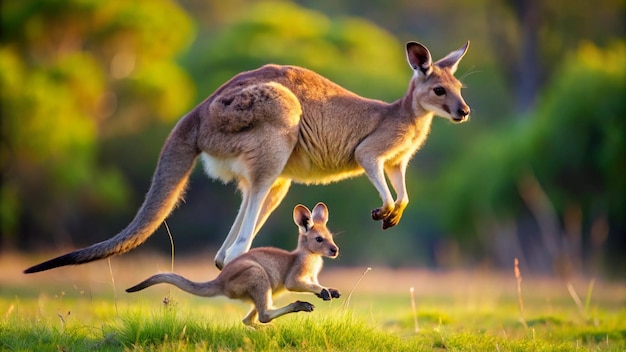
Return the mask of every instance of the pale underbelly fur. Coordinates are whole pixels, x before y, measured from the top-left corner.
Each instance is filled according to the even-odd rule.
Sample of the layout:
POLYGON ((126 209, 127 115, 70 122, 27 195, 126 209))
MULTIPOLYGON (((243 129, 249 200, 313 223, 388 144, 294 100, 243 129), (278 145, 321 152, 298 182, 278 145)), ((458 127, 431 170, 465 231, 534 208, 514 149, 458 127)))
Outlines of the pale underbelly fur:
MULTIPOLYGON (((300 161, 297 163, 290 161, 281 172, 279 177, 283 178, 290 179, 297 183, 308 184, 326 184, 361 175, 365 171, 357 164, 347 166, 342 168, 329 170, 316 167, 313 163, 300 161)), ((218 158, 203 152, 201 156, 204 169, 209 177, 220 180, 225 183, 242 178, 250 180, 251 176, 248 169, 243 161, 237 157, 229 158, 218 158)))

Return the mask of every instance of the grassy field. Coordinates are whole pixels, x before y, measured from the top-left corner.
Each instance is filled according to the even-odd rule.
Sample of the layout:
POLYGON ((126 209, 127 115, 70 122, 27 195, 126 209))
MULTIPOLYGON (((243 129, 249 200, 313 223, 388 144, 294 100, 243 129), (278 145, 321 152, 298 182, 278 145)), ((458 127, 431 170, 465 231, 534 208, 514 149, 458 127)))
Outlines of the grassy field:
MULTIPOLYGON (((3 255, 0 259, 3 274, 0 278, 0 351, 80 351, 84 350, 195 351, 561 351, 626 351, 626 284, 583 278, 568 283, 557 279, 524 276, 522 264, 521 297, 513 272, 496 273, 476 270, 439 272, 374 268, 365 274, 366 268, 330 268, 322 273, 320 280, 323 284, 341 289, 343 297, 327 303, 310 294, 288 294, 278 299, 278 306, 300 298, 316 305, 315 312, 292 314, 253 330, 240 323, 249 308, 247 304, 221 298, 209 299, 192 296, 166 285, 159 285, 136 294, 126 294, 124 290, 158 271, 167 271, 172 267, 168 258, 131 255, 104 261, 32 275, 21 275, 22 269, 40 259, 3 255), (413 308, 410 290, 411 286, 414 290, 413 308)), ((196 281, 204 281, 217 275, 209 257, 176 262, 175 271, 196 281)))

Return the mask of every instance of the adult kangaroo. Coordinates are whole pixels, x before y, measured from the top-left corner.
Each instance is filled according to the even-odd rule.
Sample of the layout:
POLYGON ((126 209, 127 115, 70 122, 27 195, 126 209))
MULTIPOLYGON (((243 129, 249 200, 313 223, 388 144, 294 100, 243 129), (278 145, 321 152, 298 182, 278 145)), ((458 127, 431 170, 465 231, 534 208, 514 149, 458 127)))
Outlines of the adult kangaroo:
POLYGON ((325 184, 365 173, 379 193, 383 205, 371 211, 373 220, 382 220, 383 230, 396 225, 409 201, 405 184, 405 172, 409 161, 426 140, 434 114, 457 123, 469 119, 470 109, 461 96, 462 85, 454 76, 457 66, 469 47, 469 40, 464 46, 433 63, 429 49, 414 41, 406 44, 406 56, 413 73, 406 95, 392 103, 364 98, 351 92, 310 70, 293 66, 266 65, 258 69, 241 73, 232 78, 180 120, 164 143, 147 197, 128 227, 110 239, 69 253, 29 268, 24 272, 31 273, 67 265, 80 264, 127 252, 143 243, 161 224, 181 198, 196 160, 201 154, 207 175, 225 182, 236 181, 242 195, 242 202, 235 220, 215 259, 216 267, 221 268, 240 254, 248 251, 256 234, 285 196, 292 182, 308 184, 325 184), (396 194, 395 201, 384 178, 386 173, 396 194))

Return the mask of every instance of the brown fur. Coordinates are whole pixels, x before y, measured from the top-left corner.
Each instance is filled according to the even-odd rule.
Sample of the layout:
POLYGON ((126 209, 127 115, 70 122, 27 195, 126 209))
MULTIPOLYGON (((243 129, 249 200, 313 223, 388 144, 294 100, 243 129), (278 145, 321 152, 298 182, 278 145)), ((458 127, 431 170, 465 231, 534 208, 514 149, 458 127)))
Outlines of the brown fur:
POLYGON ((216 257, 216 263, 219 268, 250 248, 254 237, 269 216, 286 195, 292 181, 307 184, 326 184, 366 173, 384 203, 372 211, 372 219, 381 221, 384 229, 397 225, 409 201, 405 185, 405 172, 409 161, 425 141, 435 114, 459 123, 468 120, 470 111, 460 94, 461 84, 453 75, 470 42, 433 64, 428 48, 411 41, 406 48, 407 59, 414 73, 405 96, 391 104, 358 96, 310 70, 292 66, 266 65, 256 70, 239 73, 181 119, 165 143, 146 200, 129 226, 109 240, 78 250, 27 269, 27 273, 45 270, 64 265, 78 264, 126 252, 144 242, 169 214, 181 196, 190 171, 198 155, 202 155, 206 171, 212 177, 227 182, 236 181, 242 194, 242 204, 230 231, 216 257), (395 201, 384 178, 386 173, 396 194, 395 201))
POLYGON ((315 306, 307 302, 297 301, 278 309, 273 308, 273 297, 285 290, 300 292, 311 292, 326 300, 341 297, 338 290, 321 286, 316 279, 323 266, 322 256, 334 258, 338 255, 338 248, 326 226, 328 218, 328 211, 324 203, 318 203, 311 213, 304 205, 297 205, 294 209, 294 221, 299 228, 298 248, 290 252, 272 247, 255 248, 228 263, 214 280, 202 283, 193 282, 179 275, 172 273, 163 273, 155 275, 128 289, 127 292, 135 292, 160 283, 169 283, 192 294, 209 297, 221 296, 250 301, 255 305, 243 321, 248 326, 259 322, 266 323, 285 314, 301 311, 311 312, 315 306))

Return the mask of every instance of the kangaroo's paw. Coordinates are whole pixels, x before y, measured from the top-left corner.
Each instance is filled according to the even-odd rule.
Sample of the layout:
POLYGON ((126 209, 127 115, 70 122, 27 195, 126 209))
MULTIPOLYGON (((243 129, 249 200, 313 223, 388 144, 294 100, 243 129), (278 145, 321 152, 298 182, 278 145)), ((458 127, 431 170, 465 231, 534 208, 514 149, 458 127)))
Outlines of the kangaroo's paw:
POLYGON ((399 214, 395 214, 393 213, 384 219, 383 220, 382 226, 383 230, 390 228, 398 224, 400 220, 401 216, 399 214))
POLYGON ((341 294, 337 289, 332 288, 328 288, 328 292, 329 291, 332 298, 338 298, 342 295, 341 294))
POLYGON ((315 294, 320 298, 326 301, 327 300, 331 300, 332 296, 331 292, 328 289, 324 288, 323 288, 320 293, 315 294))
POLYGON ((338 298, 342 295, 341 294, 338 290, 331 288, 323 288, 321 292, 316 294, 318 297, 324 300, 330 300, 333 298, 338 298))
POLYGON ((406 205, 397 205, 397 203, 392 212, 391 210, 391 212, 383 220, 382 228, 385 229, 392 227, 398 224, 401 218, 406 205))
POLYGON ((312 304, 308 302, 301 301, 297 301, 293 303, 294 308, 294 312, 302 311, 307 312, 311 312, 314 310, 315 306, 312 304))
POLYGON ((388 217, 392 212, 392 208, 388 209, 384 209, 384 207, 382 208, 377 208, 372 210, 371 213, 372 219, 378 221, 378 220, 382 220, 388 217))

